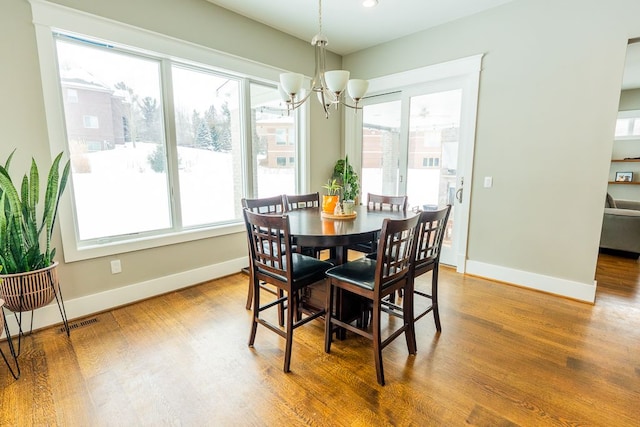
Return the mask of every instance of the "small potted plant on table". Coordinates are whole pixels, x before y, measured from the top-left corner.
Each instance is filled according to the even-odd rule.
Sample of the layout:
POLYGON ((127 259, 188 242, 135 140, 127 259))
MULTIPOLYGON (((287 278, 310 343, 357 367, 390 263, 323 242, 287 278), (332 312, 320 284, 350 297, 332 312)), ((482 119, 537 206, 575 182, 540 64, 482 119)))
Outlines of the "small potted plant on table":
POLYGON ((333 214, 336 206, 339 201, 339 192, 342 187, 338 183, 337 179, 333 178, 328 180, 326 184, 322 186, 327 190, 327 195, 323 195, 322 204, 322 208, 323 212, 333 214))

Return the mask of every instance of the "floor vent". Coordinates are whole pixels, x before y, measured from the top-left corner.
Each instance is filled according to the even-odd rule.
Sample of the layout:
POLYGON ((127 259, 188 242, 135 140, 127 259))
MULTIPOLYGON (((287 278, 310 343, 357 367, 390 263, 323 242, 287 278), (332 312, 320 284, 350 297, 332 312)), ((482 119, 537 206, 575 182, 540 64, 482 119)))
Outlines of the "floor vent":
MULTIPOLYGON (((99 319, 95 318, 91 318, 91 319, 84 320, 79 322, 69 324, 69 329, 72 330, 92 324, 97 323, 99 319)), ((60 328, 60 332, 66 332, 64 326, 60 328)))

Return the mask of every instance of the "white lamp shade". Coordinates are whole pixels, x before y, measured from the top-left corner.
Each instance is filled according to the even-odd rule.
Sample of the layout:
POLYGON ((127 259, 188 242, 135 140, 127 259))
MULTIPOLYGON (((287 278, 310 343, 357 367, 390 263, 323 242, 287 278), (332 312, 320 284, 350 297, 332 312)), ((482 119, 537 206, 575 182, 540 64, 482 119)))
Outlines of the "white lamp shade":
POLYGON ((278 86, 278 91, 280 96, 283 101, 290 101, 290 95, 285 92, 280 83, 278 86))
POLYGON ((349 95, 353 100, 359 100, 363 98, 366 93, 368 89, 369 82, 367 80, 357 79, 353 79, 348 81, 348 87, 347 87, 349 95))
POLYGON ((336 93, 340 93, 345 90, 350 75, 349 71, 343 70, 332 70, 330 71, 326 71, 324 76, 326 84, 330 91, 336 93))
POLYGON ((280 83, 283 90, 289 95, 294 95, 298 93, 302 87, 304 76, 298 73, 281 73, 280 76, 280 83))

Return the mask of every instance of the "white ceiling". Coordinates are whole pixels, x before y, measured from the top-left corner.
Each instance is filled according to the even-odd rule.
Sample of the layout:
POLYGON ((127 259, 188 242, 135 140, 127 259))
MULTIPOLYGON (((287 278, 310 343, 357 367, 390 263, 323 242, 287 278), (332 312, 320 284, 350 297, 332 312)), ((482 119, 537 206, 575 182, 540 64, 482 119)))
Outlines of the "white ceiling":
MULTIPOLYGON (((379 0, 379 4, 373 8, 362 8, 362 0, 322 0, 322 30, 329 40, 328 50, 344 55, 468 16, 512 1, 514 0, 379 0)), ((309 42, 319 29, 318 14, 318 0, 206 0, 212 3, 309 42)), ((640 42, 629 45, 622 89, 640 88, 640 42)))
MULTIPOLYGON (((361 4, 363 0, 322 0, 322 31, 329 38, 328 50, 344 55, 417 32, 507 3, 514 0, 379 0, 379 4, 373 8, 364 8, 361 4)), ((309 42, 319 29, 318 14, 318 0, 208 0, 210 2, 309 42)))

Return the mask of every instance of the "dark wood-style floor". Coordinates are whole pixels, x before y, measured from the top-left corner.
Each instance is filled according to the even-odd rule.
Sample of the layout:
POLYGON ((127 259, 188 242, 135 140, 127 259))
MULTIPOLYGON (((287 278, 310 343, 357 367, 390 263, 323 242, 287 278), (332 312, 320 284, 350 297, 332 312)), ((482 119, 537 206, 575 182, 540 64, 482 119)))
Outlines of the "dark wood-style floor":
POLYGON ((290 374, 282 373, 284 339, 260 327, 254 350, 247 347, 251 312, 244 309, 248 278, 241 273, 94 316, 97 322, 75 320, 70 339, 56 327, 34 333, 23 341, 21 378, 15 381, 0 363, 0 425, 121 426, 181 425, 250 426, 310 425, 325 426, 393 425, 438 426, 640 426, 640 264, 634 260, 601 254, 597 275, 599 285, 596 306, 477 278, 463 276, 445 268, 441 275, 442 335, 437 334, 431 317, 418 322, 418 355, 409 357, 402 337, 383 351, 387 386, 377 385, 370 342, 350 335, 345 341, 334 341, 331 355, 323 352, 323 321, 316 321, 296 331, 290 374))

